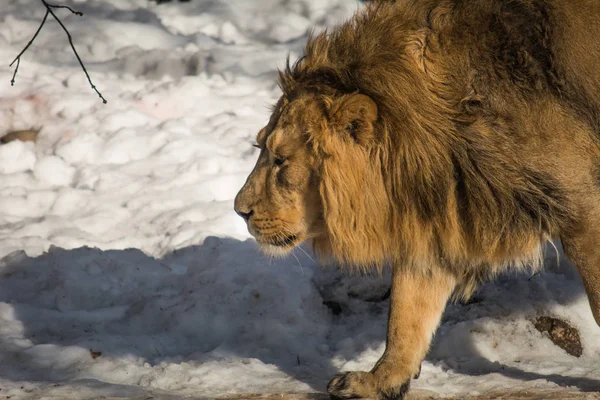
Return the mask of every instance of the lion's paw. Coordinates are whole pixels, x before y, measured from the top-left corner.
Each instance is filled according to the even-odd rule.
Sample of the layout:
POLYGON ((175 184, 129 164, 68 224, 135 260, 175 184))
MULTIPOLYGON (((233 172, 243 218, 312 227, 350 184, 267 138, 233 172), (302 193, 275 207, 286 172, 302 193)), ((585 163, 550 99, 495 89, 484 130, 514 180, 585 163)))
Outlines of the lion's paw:
POLYGON ((337 375, 330 381, 327 387, 327 392, 332 400, 350 399, 357 398, 374 398, 376 393, 374 378, 369 372, 346 372, 337 375))
POLYGON ((336 375, 329 383, 327 387, 327 392, 332 400, 352 399, 361 398, 367 398, 379 400, 403 400, 408 390, 410 381, 395 388, 378 388, 375 376, 367 372, 347 372, 336 375))

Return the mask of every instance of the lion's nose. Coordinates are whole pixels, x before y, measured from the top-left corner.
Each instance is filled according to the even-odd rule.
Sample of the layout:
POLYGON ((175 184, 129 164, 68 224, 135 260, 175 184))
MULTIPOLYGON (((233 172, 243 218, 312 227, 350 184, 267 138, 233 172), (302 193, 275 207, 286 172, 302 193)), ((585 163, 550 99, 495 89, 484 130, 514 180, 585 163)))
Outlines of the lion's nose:
POLYGON ((254 213, 253 209, 248 212, 243 211, 238 209, 235 209, 236 213, 242 217, 247 222, 254 213))

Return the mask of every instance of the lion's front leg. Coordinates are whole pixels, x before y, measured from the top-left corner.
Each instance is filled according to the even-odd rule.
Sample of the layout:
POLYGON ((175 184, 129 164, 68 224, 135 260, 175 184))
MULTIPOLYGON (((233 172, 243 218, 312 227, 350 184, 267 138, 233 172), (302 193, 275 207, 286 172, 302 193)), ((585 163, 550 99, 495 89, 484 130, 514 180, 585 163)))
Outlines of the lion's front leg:
POLYGON ((392 400, 403 399, 408 389, 411 378, 419 373, 420 365, 428 350, 431 339, 439 323, 447 301, 455 286, 455 278, 441 270, 413 273, 395 269, 393 273, 390 307, 386 345, 386 350, 371 372, 350 372, 339 374, 329 383, 327 390, 332 399, 368 398, 380 400, 392 400))

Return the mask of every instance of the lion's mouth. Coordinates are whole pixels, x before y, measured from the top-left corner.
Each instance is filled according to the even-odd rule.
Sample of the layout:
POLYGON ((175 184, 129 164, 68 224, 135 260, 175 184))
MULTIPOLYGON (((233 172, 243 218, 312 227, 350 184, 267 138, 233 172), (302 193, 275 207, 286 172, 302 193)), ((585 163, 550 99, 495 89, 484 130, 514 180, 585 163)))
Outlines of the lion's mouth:
POLYGON ((259 240, 260 243, 264 245, 269 245, 279 247, 292 247, 296 245, 300 238, 296 235, 289 235, 285 236, 273 238, 263 238, 263 240, 259 240))
POLYGON ((281 247, 285 247, 293 245, 297 242, 298 238, 298 236, 294 235, 290 235, 274 243, 273 245, 281 247))

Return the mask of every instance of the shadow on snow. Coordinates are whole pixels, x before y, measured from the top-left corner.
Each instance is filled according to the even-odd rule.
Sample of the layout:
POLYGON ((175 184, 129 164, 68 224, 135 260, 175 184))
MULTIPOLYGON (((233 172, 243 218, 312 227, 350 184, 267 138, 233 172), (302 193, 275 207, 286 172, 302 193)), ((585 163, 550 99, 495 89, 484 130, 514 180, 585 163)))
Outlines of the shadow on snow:
MULTIPOLYGON (((210 364, 230 367, 259 365, 276 366, 271 371, 295 378, 314 390, 321 391, 343 362, 368 353, 374 362, 381 353, 385 337, 387 306, 384 294, 389 284, 387 277, 368 277, 345 274, 333 268, 320 268, 302 251, 285 260, 270 260, 259 254, 253 241, 208 237, 202 245, 177 250, 157 260, 135 249, 103 251, 89 248, 69 250, 54 248, 40 257, 29 258, 23 252, 10 254, 0 263, 0 317, 3 321, 0 346, 0 377, 14 381, 83 382, 87 379, 105 379, 111 383, 159 387, 155 382, 163 374, 181 375, 180 387, 203 389, 194 378, 194 373, 203 374, 210 364), (136 379, 123 376, 126 362, 136 365, 136 379), (178 365, 190 367, 179 372, 169 372, 167 367, 178 365)), ((460 374, 476 376, 495 373, 523 381, 541 379, 586 391, 599 390, 600 381, 557 374, 539 374, 488 360, 480 351, 472 336, 461 334, 466 329, 476 330, 482 320, 534 319, 547 304, 568 304, 586 295, 574 269, 550 265, 547 271, 532 277, 506 276, 481 288, 474 303, 449 305, 428 358, 429 362, 460 374), (532 294, 535 304, 528 302, 527 295, 532 294), (449 365, 445 360, 449 354, 454 361, 449 365)))

